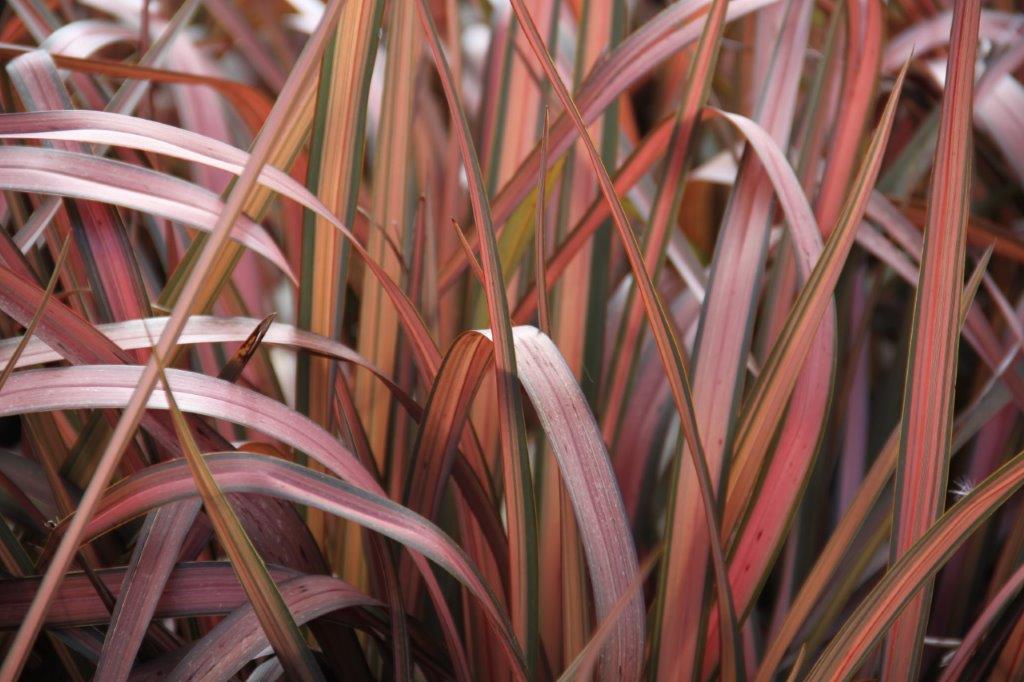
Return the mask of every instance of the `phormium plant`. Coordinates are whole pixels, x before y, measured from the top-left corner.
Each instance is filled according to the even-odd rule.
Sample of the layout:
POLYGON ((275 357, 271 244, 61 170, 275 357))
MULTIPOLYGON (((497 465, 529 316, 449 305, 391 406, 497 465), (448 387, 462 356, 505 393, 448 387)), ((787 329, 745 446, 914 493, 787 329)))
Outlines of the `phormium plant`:
POLYGON ((570 679, 639 680, 1024 679, 1024 431, 1024 84, 1024 12, 1005 0, 678 0, 9 0, 0 11, 0 653, 0 679, 570 679))

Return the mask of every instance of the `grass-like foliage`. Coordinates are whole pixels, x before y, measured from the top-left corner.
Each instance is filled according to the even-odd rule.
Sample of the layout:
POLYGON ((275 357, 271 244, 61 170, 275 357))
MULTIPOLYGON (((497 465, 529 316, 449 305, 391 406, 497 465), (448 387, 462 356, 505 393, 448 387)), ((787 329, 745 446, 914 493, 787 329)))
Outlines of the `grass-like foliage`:
POLYGON ((581 0, 8 0, 0 9, 0 679, 380 680, 940 680, 1024 679, 1024 291, 1024 12, 1000 0, 581 0))

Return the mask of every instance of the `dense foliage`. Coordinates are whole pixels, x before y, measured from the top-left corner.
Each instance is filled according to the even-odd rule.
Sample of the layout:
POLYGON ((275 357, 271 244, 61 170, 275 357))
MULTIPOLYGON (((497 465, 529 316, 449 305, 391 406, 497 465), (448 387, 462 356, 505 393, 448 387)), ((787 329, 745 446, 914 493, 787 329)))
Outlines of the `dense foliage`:
POLYGON ((1022 447, 1024 308, 1024 14, 1009 0, 678 0, 9 0, 0 10, 0 517, 0 679, 668 679, 1024 679, 1024 454, 1022 447))

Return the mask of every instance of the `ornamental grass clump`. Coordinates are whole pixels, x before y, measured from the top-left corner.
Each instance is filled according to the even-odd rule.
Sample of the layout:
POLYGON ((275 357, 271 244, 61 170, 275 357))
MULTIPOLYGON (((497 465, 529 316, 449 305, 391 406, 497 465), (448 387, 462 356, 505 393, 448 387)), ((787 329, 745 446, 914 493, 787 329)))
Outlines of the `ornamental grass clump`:
POLYGON ((1024 420, 1024 15, 1013 3, 797 0, 9 0, 0 12, 0 679, 14 679, 785 680, 1024 680, 1024 420))

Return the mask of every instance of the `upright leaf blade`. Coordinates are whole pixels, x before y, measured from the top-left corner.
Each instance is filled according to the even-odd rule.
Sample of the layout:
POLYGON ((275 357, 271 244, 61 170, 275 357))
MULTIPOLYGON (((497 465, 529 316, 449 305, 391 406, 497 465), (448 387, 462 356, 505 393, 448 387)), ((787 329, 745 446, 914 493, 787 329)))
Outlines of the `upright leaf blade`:
MULTIPOLYGON (((940 116, 938 142, 929 192, 928 218, 915 305, 904 399, 897 475, 892 557, 898 560, 926 531, 942 511, 945 502, 959 334, 957 322, 964 274, 966 227, 970 204, 973 90, 980 15, 980 0, 959 0, 954 5, 954 17, 946 83, 940 116)), ((917 676, 932 591, 928 582, 894 626, 885 648, 885 674, 892 679, 910 679, 917 676)))
MULTIPOLYGON (((411 2, 391 3, 389 18, 388 44, 383 103, 372 187, 372 218, 378 228, 370 230, 367 246, 369 253, 396 282, 402 281, 404 251, 395 252, 387 248, 386 237, 400 245, 406 242, 405 235, 411 233, 409 222, 410 195, 414 189, 409 177, 415 79, 419 60, 419 40, 415 10, 411 2)), ((392 308, 386 303, 387 296, 371 271, 366 271, 363 281, 357 349, 389 375, 395 372, 399 322, 392 308)), ((354 393, 355 405, 361 413, 373 453, 383 470, 388 462, 392 480, 400 480, 403 469, 398 458, 388 458, 385 451, 389 433, 389 402, 382 398, 382 387, 369 376, 357 376, 354 393)))
MULTIPOLYGON (((744 379, 774 203, 772 184, 755 151, 747 149, 719 232, 695 346, 694 395, 698 424, 705 441, 705 453, 714 483, 719 486, 727 469, 744 379)), ((704 534, 697 476, 692 468, 683 467, 671 485, 675 486, 663 576, 664 591, 658 665, 661 674, 688 680, 698 675, 704 644, 686 633, 699 632, 704 626, 706 608, 707 548, 713 540, 704 534), (672 646, 670 642, 683 640, 682 646, 672 646)), ((798 81, 811 18, 808 4, 793 2, 785 19, 787 30, 779 36, 772 63, 768 67, 755 116, 777 144, 785 145, 792 123, 791 103, 798 81)))
POLYGON ((738 495, 740 505, 752 495, 759 477, 760 463, 778 427, 805 358, 828 307, 843 266, 855 239, 856 229, 863 216, 882 162, 883 155, 896 112, 896 107, 908 67, 909 61, 896 80, 845 204, 837 226, 826 243, 819 259, 804 285, 754 386, 738 430, 734 465, 736 472, 730 484, 730 495, 738 495))
POLYGON ((520 393, 516 384, 516 361, 509 310, 488 197, 466 116, 426 0, 418 0, 417 8, 445 94, 469 183, 471 204, 480 239, 484 285, 494 347, 497 393, 498 428, 505 488, 507 521, 509 527, 511 616, 517 634, 526 652, 528 669, 533 671, 538 654, 536 589, 538 568, 536 552, 536 513, 520 393))
MULTIPOLYGON (((588 132, 580 112, 565 86, 540 36, 528 10, 521 0, 512 0, 513 8, 526 33, 530 46, 583 142, 603 195, 610 208, 618 235, 625 248, 627 257, 671 387, 674 401, 683 426, 683 432, 696 470, 710 538, 719 538, 714 486, 707 465, 696 419, 686 366, 680 345, 663 305, 646 268, 639 243, 629 224, 610 177, 588 132)), ((717 542, 711 542, 713 564, 715 570, 722 629, 724 664, 735 667, 725 668, 724 675, 737 675, 742 662, 738 655, 734 610, 721 548, 717 542)), ((683 464, 677 459, 676 466, 683 464)))

